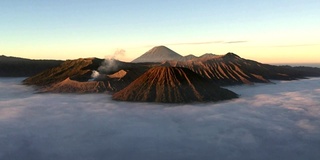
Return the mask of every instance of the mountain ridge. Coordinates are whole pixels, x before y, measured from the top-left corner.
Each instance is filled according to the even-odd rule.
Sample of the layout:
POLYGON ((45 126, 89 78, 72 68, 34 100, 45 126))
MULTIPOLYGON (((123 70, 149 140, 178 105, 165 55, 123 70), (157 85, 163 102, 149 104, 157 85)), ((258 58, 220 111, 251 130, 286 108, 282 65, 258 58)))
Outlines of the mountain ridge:
POLYGON ((44 71, 53 67, 59 66, 59 65, 64 62, 60 60, 37 60, 24 58, 16 57, 1 55, 0 58, 0 77, 25 77, 32 76, 40 72, 44 71))

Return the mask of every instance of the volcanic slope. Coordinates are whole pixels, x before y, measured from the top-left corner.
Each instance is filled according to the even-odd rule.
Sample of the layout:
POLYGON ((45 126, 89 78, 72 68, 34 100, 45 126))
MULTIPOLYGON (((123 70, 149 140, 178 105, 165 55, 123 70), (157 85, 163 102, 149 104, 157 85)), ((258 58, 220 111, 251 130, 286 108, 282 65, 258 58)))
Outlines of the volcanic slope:
POLYGON ((208 79, 202 77, 197 74, 186 68, 174 67, 154 67, 149 70, 134 81, 131 84, 120 91, 113 94, 113 99, 116 100, 126 101, 149 102, 176 103, 201 102, 226 100, 239 97, 238 95, 226 89, 221 88, 213 83, 208 79))
POLYGON ((115 92, 121 90, 149 69, 155 64, 150 63, 139 64, 122 62, 117 60, 106 60, 94 58, 87 58, 83 59, 69 60, 61 64, 60 66, 49 69, 26 79, 22 82, 27 85, 32 85, 39 86, 39 91, 42 92, 74 93, 82 93, 103 92, 107 91, 111 92, 115 92), (93 78, 92 76, 93 72, 96 72, 99 71, 99 76, 93 78))
POLYGON ((182 67, 187 68, 202 76, 210 79, 220 85, 248 84, 251 84, 255 82, 266 83, 271 79, 280 80, 293 80, 306 77, 304 76, 320 76, 320 70, 313 69, 311 73, 302 70, 295 69, 294 67, 284 66, 276 66, 264 64, 255 61, 244 59, 237 55, 233 53, 227 53, 226 55, 218 56, 210 56, 206 58, 198 58, 185 61, 167 61, 161 64, 164 66, 182 67))
POLYGON ((151 62, 161 62, 169 60, 179 60, 183 59, 183 56, 164 46, 156 46, 145 53, 139 57, 133 60, 132 62, 134 63, 151 62))
POLYGON ((103 61, 102 59, 92 58, 79 58, 81 59, 72 60, 68 60, 61 64, 60 66, 54 67, 45 71, 41 72, 34 76, 28 78, 23 81, 24 84, 42 86, 60 82, 69 78, 72 80, 81 81, 87 81, 91 78, 92 70, 96 70, 100 65, 103 61))

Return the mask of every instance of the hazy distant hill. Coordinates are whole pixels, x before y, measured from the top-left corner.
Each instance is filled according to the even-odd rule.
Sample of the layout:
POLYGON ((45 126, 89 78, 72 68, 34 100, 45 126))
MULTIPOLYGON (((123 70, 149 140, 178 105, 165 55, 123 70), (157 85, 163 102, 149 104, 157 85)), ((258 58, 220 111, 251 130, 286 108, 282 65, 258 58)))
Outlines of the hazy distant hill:
POLYGON ((2 55, 1 57, 0 55, 0 77, 24 77, 31 76, 50 68, 60 65, 63 61, 57 60, 34 60, 22 58, 14 57, 10 57, 2 55))

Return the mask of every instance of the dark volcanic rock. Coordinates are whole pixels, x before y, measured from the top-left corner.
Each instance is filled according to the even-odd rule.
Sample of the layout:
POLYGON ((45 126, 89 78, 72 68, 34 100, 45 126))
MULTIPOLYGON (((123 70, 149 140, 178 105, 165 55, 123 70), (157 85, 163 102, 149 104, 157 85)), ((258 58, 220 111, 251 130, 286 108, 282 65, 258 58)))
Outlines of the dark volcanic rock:
POLYGON ((221 88, 208 79, 202 77, 188 69, 184 68, 174 67, 156 67, 149 70, 130 84, 130 85, 118 92, 113 95, 114 100, 130 101, 151 102, 174 103, 200 102, 225 100, 235 98, 238 96, 231 91, 221 88))

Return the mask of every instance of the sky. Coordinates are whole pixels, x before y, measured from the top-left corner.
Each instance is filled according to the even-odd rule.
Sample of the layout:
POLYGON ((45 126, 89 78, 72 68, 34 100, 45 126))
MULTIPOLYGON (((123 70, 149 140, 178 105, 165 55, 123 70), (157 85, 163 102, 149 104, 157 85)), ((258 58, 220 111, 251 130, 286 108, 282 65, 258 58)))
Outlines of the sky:
POLYGON ((246 160, 250 159, 267 160, 318 160, 320 156, 319 150, 320 146, 320 93, 319 78, 306 79, 293 81, 278 81, 274 84, 258 84, 247 86, 232 86, 227 88, 241 95, 238 99, 216 103, 190 104, 160 104, 120 102, 111 100, 111 95, 103 94, 35 94, 32 87, 19 84, 22 79, 0 78, 0 160, 58 160, 121 160, 126 159, 139 160, 144 159, 161 160, 165 159, 184 160, 192 160, 196 159, 207 160, 217 159, 230 160, 246 160))
POLYGON ((233 52, 244 58, 251 59, 267 63, 320 63, 320 18, 320 0, 270 0, 266 1, 238 0, 221 1, 215 0, 201 0, 197 1, 181 0, 170 1, 166 0, 47 0, 0 0, 0 55, 15 56, 36 59, 72 59, 88 57, 95 57, 102 58, 113 53, 117 50, 121 49, 125 50, 126 55, 122 60, 129 61, 141 55, 155 46, 164 45, 182 55, 193 54, 199 56, 205 53, 224 54, 228 52, 233 52))

